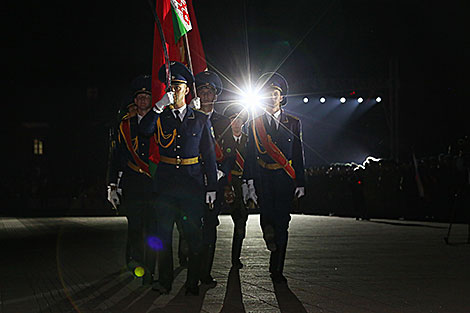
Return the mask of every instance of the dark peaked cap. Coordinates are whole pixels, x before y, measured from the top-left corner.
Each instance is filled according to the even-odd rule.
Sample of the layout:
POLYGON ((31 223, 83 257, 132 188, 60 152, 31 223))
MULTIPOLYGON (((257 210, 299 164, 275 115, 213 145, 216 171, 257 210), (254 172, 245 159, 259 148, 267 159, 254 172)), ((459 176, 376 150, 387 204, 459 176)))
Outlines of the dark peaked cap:
POLYGON ((145 93, 151 95, 151 76, 149 75, 140 75, 134 79, 131 83, 131 90, 134 96, 134 97, 141 93, 145 93))
POLYGON ((281 100, 281 105, 285 105, 287 103, 288 85, 287 81, 286 80, 281 74, 274 72, 269 72, 265 73, 258 79, 257 84, 258 89, 265 89, 271 87, 280 90, 282 96, 284 96, 282 102, 281 100))
MULTIPOLYGON (((175 61, 170 61, 171 83, 174 84, 179 84, 184 83, 190 87, 194 81, 194 77, 190 70, 183 64, 179 62, 175 61)), ((161 82, 166 83, 166 74, 165 63, 160 68, 158 73, 158 77, 161 82)))
POLYGON ((239 117, 239 118, 243 119, 244 123, 248 120, 248 112, 246 108, 246 107, 241 104, 236 102, 231 104, 227 106, 223 112, 223 116, 224 115, 229 118, 239 117))
POLYGON ((198 88, 206 86, 214 88, 216 92, 216 95, 220 95, 222 92, 223 85, 221 80, 219 76, 214 72, 210 71, 204 71, 199 73, 195 76, 196 82, 196 88, 198 88))

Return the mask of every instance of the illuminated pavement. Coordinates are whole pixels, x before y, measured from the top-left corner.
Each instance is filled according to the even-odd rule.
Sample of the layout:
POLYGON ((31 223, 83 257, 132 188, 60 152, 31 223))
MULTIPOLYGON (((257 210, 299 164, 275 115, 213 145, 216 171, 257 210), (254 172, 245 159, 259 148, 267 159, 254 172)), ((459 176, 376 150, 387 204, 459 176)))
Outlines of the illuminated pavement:
POLYGON ((294 215, 292 221, 285 270, 289 282, 288 286, 273 286, 267 271, 268 253, 264 246, 258 224, 259 216, 251 215, 249 221, 247 236, 242 253, 242 261, 246 266, 238 272, 230 272, 230 246, 233 226, 230 217, 222 216, 213 274, 219 283, 215 289, 201 289, 200 297, 186 297, 182 289, 187 270, 177 270, 178 274, 170 295, 157 297, 153 291, 141 286, 141 282, 122 270, 126 233, 125 218, 63 218, 31 219, 0 218, 0 271, 1 313, 58 312, 323 312, 470 312, 470 245, 464 244, 467 234, 467 225, 457 225, 453 230, 451 240, 457 244, 445 245, 443 239, 447 231, 447 224, 377 220, 367 222, 344 218, 294 215))

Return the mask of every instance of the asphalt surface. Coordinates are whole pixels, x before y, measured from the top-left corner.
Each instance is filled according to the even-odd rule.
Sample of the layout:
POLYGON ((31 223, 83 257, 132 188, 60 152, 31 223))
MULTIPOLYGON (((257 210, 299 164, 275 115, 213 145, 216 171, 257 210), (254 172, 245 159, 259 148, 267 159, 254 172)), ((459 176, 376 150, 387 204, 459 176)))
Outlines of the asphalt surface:
POLYGON ((288 285, 273 285, 268 272, 269 254, 262 239, 258 215, 250 215, 242 255, 243 269, 231 272, 230 256, 233 225, 230 216, 221 216, 213 274, 218 283, 214 289, 202 288, 198 297, 184 295, 183 283, 186 277, 186 268, 175 268, 176 278, 170 295, 159 296, 125 270, 124 258, 126 237, 126 219, 121 217, 59 218, 38 218, 30 219, 0 218, 0 313, 45 312, 300 312, 470 312, 470 246, 467 242, 467 225, 453 225, 449 246, 443 241, 449 224, 387 220, 358 221, 348 218, 293 215, 285 265, 285 275, 288 279, 288 285))

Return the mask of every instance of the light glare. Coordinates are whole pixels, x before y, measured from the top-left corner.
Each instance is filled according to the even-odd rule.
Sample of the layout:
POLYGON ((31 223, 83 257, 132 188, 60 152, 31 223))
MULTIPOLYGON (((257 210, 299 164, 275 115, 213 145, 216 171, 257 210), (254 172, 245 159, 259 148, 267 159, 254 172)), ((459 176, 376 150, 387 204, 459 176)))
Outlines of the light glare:
POLYGON ((382 98, 381 97, 377 97, 376 100, 377 104, 378 103, 382 101, 382 98))
POLYGON ((308 97, 304 97, 303 100, 304 103, 308 103, 309 102, 309 98, 308 97))
POLYGON ((361 97, 360 97, 357 99, 358 103, 362 103, 363 102, 363 98, 361 97))
POLYGON ((345 97, 341 97, 340 100, 340 102, 344 104, 346 102, 346 98, 345 97))
POLYGON ((251 88, 243 93, 241 99, 243 103, 244 103, 246 107, 250 107, 253 109, 254 109, 261 106, 261 99, 259 95, 254 91, 251 88))
POLYGON ((319 101, 322 103, 325 103, 326 102, 326 98, 325 97, 321 97, 319 101))

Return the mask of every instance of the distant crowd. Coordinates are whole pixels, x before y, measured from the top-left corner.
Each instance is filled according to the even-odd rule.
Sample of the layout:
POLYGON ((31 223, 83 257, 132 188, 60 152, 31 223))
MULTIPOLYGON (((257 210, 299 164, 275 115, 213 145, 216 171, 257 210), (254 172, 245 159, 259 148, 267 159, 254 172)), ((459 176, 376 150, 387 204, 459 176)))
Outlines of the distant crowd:
MULTIPOLYGON (((317 166, 306 169, 307 186, 305 197, 295 204, 294 209, 297 213, 356 217, 360 219, 375 218, 390 218, 399 219, 448 221, 454 212, 457 219, 466 219, 469 214, 470 200, 468 187, 469 175, 468 151, 464 149, 455 149, 449 153, 416 159, 416 166, 413 159, 405 162, 398 162, 370 157, 362 164, 350 163, 335 163, 328 166, 317 166)), ((14 180, 5 177, 1 179, 1 188, 2 198, 7 200, 7 205, 3 207, 4 215, 26 215, 38 213, 65 214, 114 214, 105 199, 102 189, 105 180, 97 178, 87 181, 83 179, 65 180, 58 186, 52 188, 50 180, 38 170, 34 170, 14 180)))
POLYGON ((318 167, 307 168, 307 195, 296 208, 306 214, 332 215, 339 216, 353 216, 359 219, 379 218, 448 221, 453 213, 457 219, 464 220, 469 216, 468 208, 470 208, 468 156, 463 154, 442 154, 436 157, 421 158, 399 163, 389 160, 370 157, 362 164, 349 163, 318 167))

